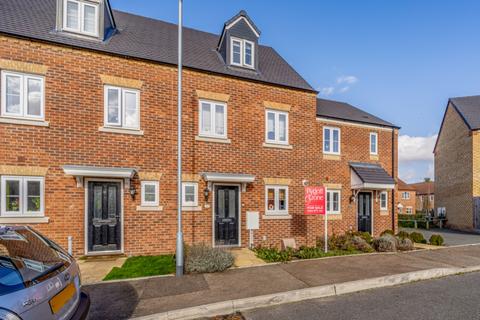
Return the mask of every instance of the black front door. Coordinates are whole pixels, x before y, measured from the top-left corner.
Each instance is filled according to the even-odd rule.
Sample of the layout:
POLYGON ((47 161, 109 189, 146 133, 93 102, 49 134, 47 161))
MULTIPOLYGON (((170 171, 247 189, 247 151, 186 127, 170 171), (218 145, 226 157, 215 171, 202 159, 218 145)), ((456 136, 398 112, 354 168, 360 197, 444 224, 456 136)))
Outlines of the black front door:
POLYGON ((371 233, 372 231, 371 227, 372 223, 372 209, 371 205, 372 205, 371 197, 372 197, 371 193, 364 192, 360 192, 357 197, 358 209, 358 231, 371 233))
POLYGON ((238 225, 239 227, 239 187, 233 186, 215 186, 215 246, 230 246, 239 244, 238 225))
POLYGON ((88 252, 114 251, 121 250, 121 222, 120 218, 121 210, 121 184, 118 182, 88 182, 88 252))

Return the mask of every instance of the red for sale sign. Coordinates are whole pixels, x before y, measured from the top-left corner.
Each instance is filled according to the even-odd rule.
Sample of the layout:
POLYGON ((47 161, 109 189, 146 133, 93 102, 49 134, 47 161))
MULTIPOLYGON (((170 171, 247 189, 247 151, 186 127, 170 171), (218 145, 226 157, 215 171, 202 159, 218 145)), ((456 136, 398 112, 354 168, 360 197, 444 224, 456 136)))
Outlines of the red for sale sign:
POLYGON ((305 188, 305 209, 304 214, 309 215, 325 215, 326 211, 325 206, 326 203, 325 188, 320 186, 309 186, 305 188))

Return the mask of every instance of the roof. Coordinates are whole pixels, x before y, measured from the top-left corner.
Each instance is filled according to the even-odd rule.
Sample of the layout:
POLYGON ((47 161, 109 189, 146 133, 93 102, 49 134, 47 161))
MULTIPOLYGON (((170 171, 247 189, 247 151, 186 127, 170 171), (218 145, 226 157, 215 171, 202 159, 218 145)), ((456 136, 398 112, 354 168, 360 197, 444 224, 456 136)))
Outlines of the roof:
POLYGON ((399 127, 387 121, 381 119, 375 116, 349 104, 344 102, 323 99, 317 98, 317 116, 339 120, 343 120, 348 121, 365 124, 387 127, 400 129, 399 127))
POLYGON ((416 191, 416 189, 412 186, 404 182, 403 180, 399 179, 398 180, 398 190, 405 190, 412 191, 416 191))
POLYGON ((362 181, 363 183, 376 184, 395 184, 395 180, 386 172, 384 168, 376 164, 355 162, 351 162, 350 165, 352 169, 362 181))
POLYGON ((471 131, 480 129, 480 96, 468 96, 466 97, 462 97, 450 98, 449 100, 455 108, 471 131))
MULTIPOLYGON (((102 42, 65 35, 55 32, 56 14, 56 0, 0 0, 0 33, 23 37, 118 55, 147 60, 173 65, 177 65, 177 25, 120 11, 112 10, 118 32, 106 41, 102 42)), ((216 49, 219 41, 219 35, 184 27, 184 66, 188 68, 294 88, 304 90, 316 92, 273 48, 267 46, 259 45, 258 50, 259 59, 258 72, 226 66, 221 56, 216 49)))
POLYGON ((411 184, 411 186, 415 188, 417 195, 425 195, 434 194, 434 182, 432 181, 428 181, 430 182, 423 182, 411 184))

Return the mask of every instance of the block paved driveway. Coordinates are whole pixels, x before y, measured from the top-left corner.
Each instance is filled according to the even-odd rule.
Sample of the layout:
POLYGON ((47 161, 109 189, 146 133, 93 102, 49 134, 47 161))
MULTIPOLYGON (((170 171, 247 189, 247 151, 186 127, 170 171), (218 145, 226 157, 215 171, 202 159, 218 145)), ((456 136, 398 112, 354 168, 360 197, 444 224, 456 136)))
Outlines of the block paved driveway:
POLYGON ((445 241, 444 245, 447 246, 465 245, 472 244, 480 244, 480 234, 467 233, 445 229, 432 229, 428 230, 422 229, 402 228, 400 229, 410 233, 415 231, 422 233, 427 241, 429 240, 432 234, 441 234, 445 241))

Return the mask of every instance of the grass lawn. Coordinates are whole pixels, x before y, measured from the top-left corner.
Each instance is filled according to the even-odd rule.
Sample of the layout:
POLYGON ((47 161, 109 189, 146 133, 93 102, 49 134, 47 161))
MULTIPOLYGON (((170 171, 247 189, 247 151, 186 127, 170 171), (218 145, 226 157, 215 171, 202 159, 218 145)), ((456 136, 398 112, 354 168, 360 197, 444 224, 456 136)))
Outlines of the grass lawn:
POLYGON ((126 260, 122 267, 114 267, 102 281, 112 280, 133 278, 150 276, 171 274, 175 273, 176 269, 174 255, 161 255, 159 256, 143 256, 131 257, 126 260))

